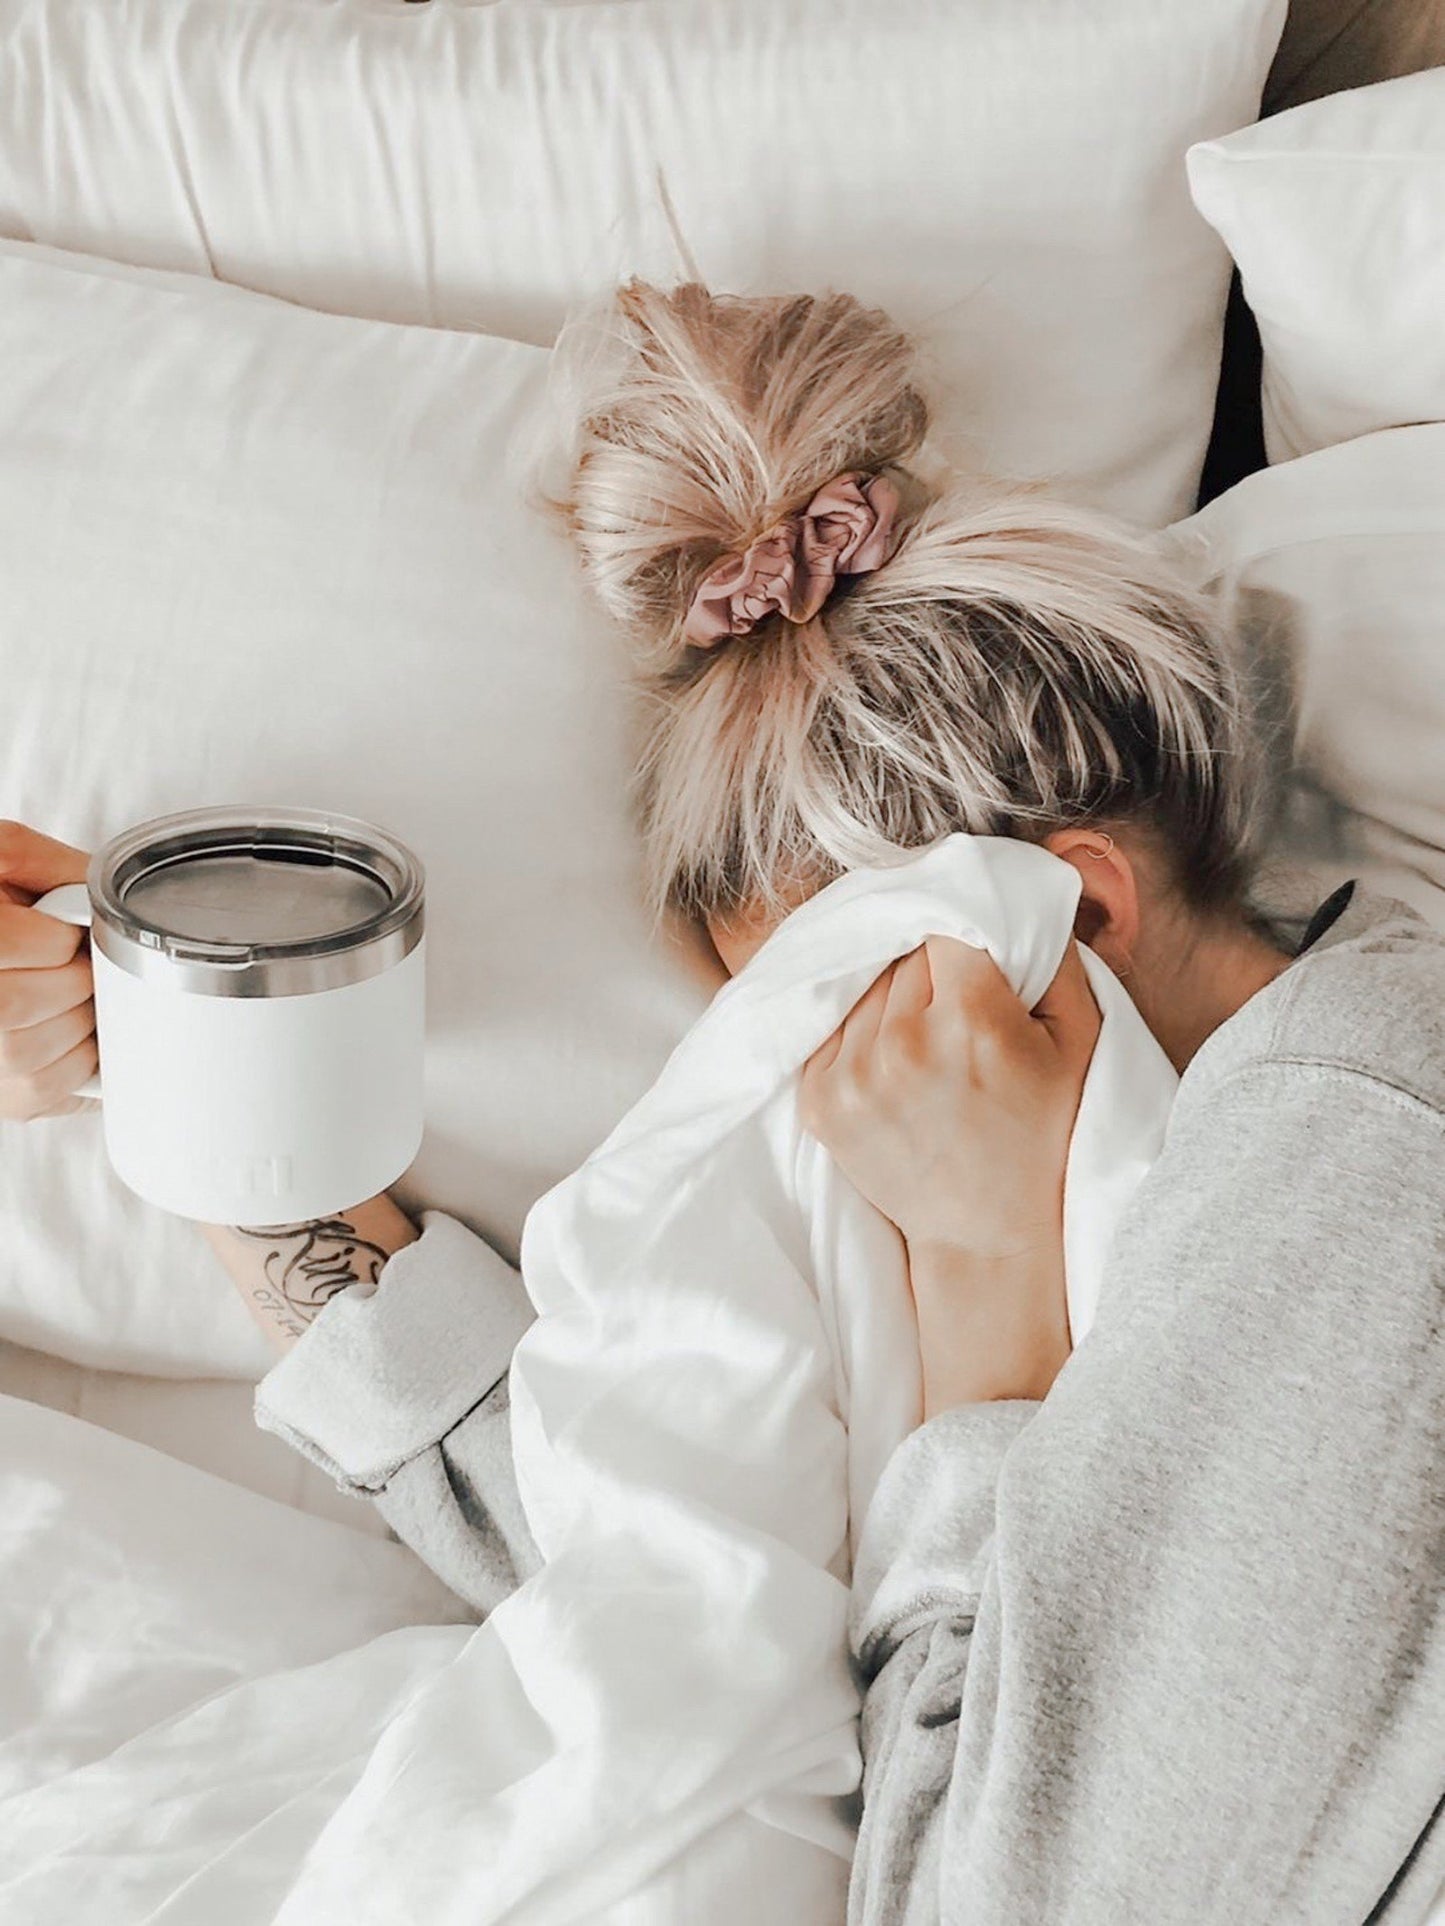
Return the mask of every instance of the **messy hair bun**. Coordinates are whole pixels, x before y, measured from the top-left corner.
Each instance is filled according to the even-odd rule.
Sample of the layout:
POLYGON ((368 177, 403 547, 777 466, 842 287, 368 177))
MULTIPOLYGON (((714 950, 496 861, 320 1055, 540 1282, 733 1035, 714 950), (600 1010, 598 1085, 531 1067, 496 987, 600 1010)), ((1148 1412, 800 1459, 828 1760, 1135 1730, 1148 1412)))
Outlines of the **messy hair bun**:
POLYGON ((656 900, 704 917, 786 905, 851 868, 886 862, 958 830, 1036 838, 1067 825, 1134 822, 1156 833, 1185 896, 1201 908, 1236 903, 1246 884, 1259 781, 1236 670, 1208 607, 1149 542, 1104 519, 1032 491, 933 472, 929 488, 914 478, 929 421, 910 341, 885 315, 841 294, 758 299, 714 296, 695 284, 666 292, 635 282, 620 289, 605 332, 611 356, 580 419, 564 508, 589 583, 627 633, 648 705, 640 790, 649 870, 656 900), (899 484, 902 534, 877 572, 845 580, 807 622, 774 614, 711 648, 690 647, 683 630, 690 605, 706 572, 799 512, 824 485, 845 473, 887 474, 899 484))
POLYGON ((885 314, 840 294, 749 299, 714 295, 695 283, 665 291, 634 280, 618 291, 612 318, 620 352, 582 418, 568 508, 571 531, 592 588, 633 639, 641 664, 665 672, 686 648, 681 629, 697 584, 722 556, 742 552, 842 472, 896 469, 918 450, 927 429, 927 405, 915 381, 915 351, 909 339, 885 314))

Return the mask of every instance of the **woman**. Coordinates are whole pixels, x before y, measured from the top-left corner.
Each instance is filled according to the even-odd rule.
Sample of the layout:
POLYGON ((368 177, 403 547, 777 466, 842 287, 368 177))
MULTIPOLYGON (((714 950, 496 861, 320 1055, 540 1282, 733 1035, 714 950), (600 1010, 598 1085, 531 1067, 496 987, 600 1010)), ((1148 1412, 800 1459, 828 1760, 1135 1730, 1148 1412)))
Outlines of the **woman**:
MULTIPOLYGON (((619 299, 623 354, 582 423, 567 507, 589 577, 638 642, 652 707, 643 813, 658 894, 707 920, 727 965, 739 968, 787 908, 843 871, 962 829, 1041 840, 1081 874, 1078 933, 1121 977, 1183 1079, 1167 1147, 1122 1226, 1090 1341, 1068 1358, 1059 1218, 1065 1156, 1097 1020, 1077 967, 1030 1013, 980 954, 934 942, 890 969, 808 1069, 804 1098, 813 1128, 906 1240, 921 1335, 927 1421, 897 1452, 871 1505, 855 1569, 855 1652, 865 1684, 866 1800, 851 1902, 856 1921, 1315 1922, 1421 1919, 1445 1869, 1436 1809, 1445 1791, 1445 1564, 1437 1460, 1445 1425, 1440 1183, 1445 1173, 1445 944, 1407 910, 1345 890, 1289 945, 1246 911, 1256 783, 1233 670, 1202 607, 1143 546, 1079 514, 951 482, 918 459, 927 420, 904 337, 852 301, 735 302, 634 288, 619 299)), ((260 1389, 259 1415, 359 1490, 482 1612, 528 1569, 532 1552, 509 1477, 504 1370, 529 1311, 512 1275, 461 1227, 434 1217, 422 1234, 384 1197, 333 1223, 214 1241, 286 1356, 260 1389)), ((61 1108, 93 1063, 76 933, 26 911, 0 917, 7 1114, 61 1108)), ((32 894, 82 873, 76 853, 11 830, 0 877, 32 894)))

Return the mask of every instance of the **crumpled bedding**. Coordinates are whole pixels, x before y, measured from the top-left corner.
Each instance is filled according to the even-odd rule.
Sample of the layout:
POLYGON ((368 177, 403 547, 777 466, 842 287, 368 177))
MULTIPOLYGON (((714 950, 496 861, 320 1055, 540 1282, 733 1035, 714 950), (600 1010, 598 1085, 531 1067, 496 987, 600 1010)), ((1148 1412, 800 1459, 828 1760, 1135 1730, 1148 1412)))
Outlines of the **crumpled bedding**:
MULTIPOLYGON (((540 1316, 517 1350, 512 1385, 518 1480, 546 1565, 479 1630, 400 1631, 310 1665, 223 1688, 198 1708, 150 1725, 90 1767, 52 1776, 0 1817, 0 1911, 13 1921, 87 1917, 82 1894, 107 1893, 106 1921, 304 1922, 607 1921, 668 1926, 842 1920, 858 1777, 857 1696, 844 1638, 852 1533, 889 1452, 920 1417, 916 1340, 901 1243, 798 1126, 795 1073, 883 966, 933 933, 986 946, 1028 1004, 1042 996, 1071 940, 1078 876, 1037 847, 957 836, 904 866, 847 876, 792 916, 686 1037, 652 1090, 585 1165, 535 1207, 524 1240, 524 1270, 540 1316)), ((1117 980, 1083 952, 1105 1021, 1080 1107, 1066 1180, 1065 1235, 1070 1315, 1077 1342, 1088 1329, 1111 1229, 1160 1145, 1176 1078, 1117 980)))

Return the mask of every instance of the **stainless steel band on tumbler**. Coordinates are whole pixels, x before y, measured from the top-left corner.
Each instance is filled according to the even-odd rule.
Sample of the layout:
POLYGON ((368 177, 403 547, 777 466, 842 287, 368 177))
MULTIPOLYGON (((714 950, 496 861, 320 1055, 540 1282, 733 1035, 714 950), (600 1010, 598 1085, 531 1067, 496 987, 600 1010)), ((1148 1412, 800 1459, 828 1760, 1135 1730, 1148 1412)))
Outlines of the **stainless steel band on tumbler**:
POLYGON ((226 997, 290 996, 328 990, 372 978, 405 958, 421 940, 424 927, 424 874, 419 860, 396 838, 361 821, 310 810, 236 807, 189 811, 149 822, 114 839, 93 857, 87 879, 93 910, 92 943, 110 962, 131 975, 195 994, 226 997))

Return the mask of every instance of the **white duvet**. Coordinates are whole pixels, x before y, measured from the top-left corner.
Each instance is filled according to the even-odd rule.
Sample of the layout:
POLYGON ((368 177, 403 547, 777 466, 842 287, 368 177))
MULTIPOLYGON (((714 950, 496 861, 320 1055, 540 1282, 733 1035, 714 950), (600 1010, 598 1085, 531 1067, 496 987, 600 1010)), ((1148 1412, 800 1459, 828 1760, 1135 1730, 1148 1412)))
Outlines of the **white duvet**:
MULTIPOLYGON (((288 1922, 288 1926, 600 1920, 666 1926, 842 1920, 859 1767, 856 1693, 844 1639, 851 1538, 885 1458, 919 1418, 918 1357, 901 1244, 797 1126, 795 1072, 887 962, 935 933, 987 947, 1027 1003, 1043 994, 1070 942, 1079 881, 1068 865, 1021 843, 957 836, 902 868, 849 876, 797 911, 700 1020, 650 1092, 584 1167, 535 1208, 523 1264, 540 1316, 518 1351, 512 1377, 518 1478, 546 1567, 479 1629, 402 1630, 323 1658, 300 1648, 170 1718, 147 1722, 88 1766, 34 1761, 32 1789, 0 1808, 0 1914, 8 1921, 288 1922)), ((1111 1227, 1158 1149, 1176 1079, 1118 982, 1087 950, 1084 960, 1105 1020, 1075 1129, 1064 1202, 1069 1304, 1076 1341, 1089 1325, 1111 1227)), ((84 1584, 38 1520, 17 1613, 41 1611, 46 1587, 84 1584)), ((84 1641, 73 1641, 73 1691, 87 1691, 84 1641)), ((210 1636, 204 1600, 188 1635, 204 1648, 210 1636)))

